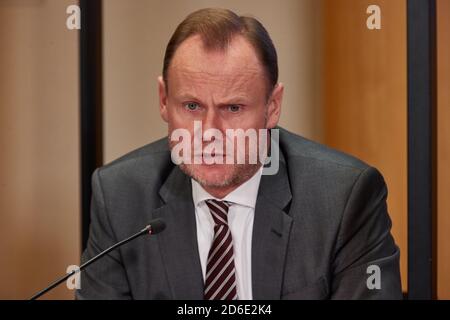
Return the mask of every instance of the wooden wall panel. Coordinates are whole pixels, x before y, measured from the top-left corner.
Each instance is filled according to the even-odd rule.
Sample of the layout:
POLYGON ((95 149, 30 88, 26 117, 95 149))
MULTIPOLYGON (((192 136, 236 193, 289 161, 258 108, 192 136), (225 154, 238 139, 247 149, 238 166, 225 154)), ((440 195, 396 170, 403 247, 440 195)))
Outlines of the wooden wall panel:
POLYGON ((438 26, 437 30, 438 60, 438 90, 437 94, 438 104, 437 124, 438 126, 438 171, 437 169, 438 196, 437 201, 438 215, 437 232, 438 230, 437 252, 438 256, 437 263, 438 270, 437 285, 437 293, 439 299, 450 299, 450 1, 446 0, 437 0, 437 14, 438 26))
POLYGON ((406 1, 400 0, 323 0, 324 10, 324 89, 323 93, 324 107, 324 143, 360 158, 379 169, 383 174, 388 186, 388 209, 393 222, 392 233, 401 250, 401 266, 403 290, 407 289, 407 153, 407 121, 406 110, 407 106, 406 49, 406 1), (367 14, 366 10, 369 5, 378 5, 381 10, 381 30, 369 30, 366 25, 367 14))
MULTIPOLYGON (((79 263, 80 244, 79 173, 78 32, 66 29, 66 7, 77 2, 70 0, 0 0, 0 201, 0 299, 26 299, 58 277, 64 274, 68 265, 79 263)), ((63 284, 44 298, 71 299, 74 294, 63 284)))

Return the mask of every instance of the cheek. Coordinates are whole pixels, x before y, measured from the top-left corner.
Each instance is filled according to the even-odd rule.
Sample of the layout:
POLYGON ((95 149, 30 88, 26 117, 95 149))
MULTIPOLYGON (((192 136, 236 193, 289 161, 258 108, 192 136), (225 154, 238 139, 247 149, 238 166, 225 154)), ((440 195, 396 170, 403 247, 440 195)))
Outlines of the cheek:
POLYGON ((254 109, 245 116, 241 124, 243 127, 248 128, 253 128, 257 129, 264 128, 266 123, 266 114, 267 114, 265 105, 254 109))
POLYGON ((174 106, 168 106, 168 111, 167 113, 169 126, 173 128, 187 128, 188 122, 180 113, 174 106))
POLYGON ((184 115, 173 111, 168 114, 168 124, 169 132, 173 132, 174 130, 179 129, 187 130, 191 136, 192 138, 194 131, 194 123, 192 120, 188 119, 184 115))

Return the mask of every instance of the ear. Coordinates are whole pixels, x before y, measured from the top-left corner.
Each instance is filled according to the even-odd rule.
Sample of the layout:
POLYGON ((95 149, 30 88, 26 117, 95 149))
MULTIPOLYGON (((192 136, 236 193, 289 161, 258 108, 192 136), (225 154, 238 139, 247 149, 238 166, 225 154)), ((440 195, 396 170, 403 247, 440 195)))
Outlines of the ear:
POLYGON ((267 128, 270 129, 275 127, 278 123, 280 116, 281 112, 281 108, 284 90, 284 86, 282 83, 278 83, 275 87, 271 95, 269 102, 267 114, 267 128))
POLYGON ((166 85, 161 75, 160 77, 159 75, 158 80, 159 102, 160 108, 160 114, 162 119, 166 122, 168 122, 168 118, 167 101, 167 94, 166 85))

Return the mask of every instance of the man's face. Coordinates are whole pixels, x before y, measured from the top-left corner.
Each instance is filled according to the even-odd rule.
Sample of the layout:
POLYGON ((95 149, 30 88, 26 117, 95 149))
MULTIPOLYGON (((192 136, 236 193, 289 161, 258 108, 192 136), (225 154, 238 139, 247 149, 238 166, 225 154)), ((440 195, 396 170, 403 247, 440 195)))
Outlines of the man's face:
MULTIPOLYGON (((225 50, 205 50, 200 36, 192 36, 183 42, 176 51, 168 71, 168 89, 160 76, 159 81, 160 107, 161 116, 168 123, 169 137, 175 129, 187 129, 194 138, 194 121, 201 122, 203 132, 211 128, 217 129, 225 136, 227 129, 253 129, 257 130, 276 126, 279 118, 283 88, 281 84, 277 85, 268 100, 268 81, 254 49, 243 37, 238 36, 233 39, 229 47, 225 50)), ((261 164, 225 164, 225 158, 223 164, 182 164, 181 169, 207 189, 215 189, 232 188, 239 185, 253 175, 259 168, 261 164)), ((224 148, 220 153, 225 157, 226 152, 224 140, 224 148)), ((195 154, 192 141, 192 156, 195 154)), ((210 143, 204 142, 203 147, 210 143)))

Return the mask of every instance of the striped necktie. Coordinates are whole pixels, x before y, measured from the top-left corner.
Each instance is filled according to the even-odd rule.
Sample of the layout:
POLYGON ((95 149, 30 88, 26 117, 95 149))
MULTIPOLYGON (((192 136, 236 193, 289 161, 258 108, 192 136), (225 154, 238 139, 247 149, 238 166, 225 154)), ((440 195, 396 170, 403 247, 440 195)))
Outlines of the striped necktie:
POLYGON ((226 202, 211 199, 206 201, 208 207, 215 223, 214 230, 214 237, 212 245, 210 249, 207 262, 205 286, 204 289, 204 298, 207 300, 237 300, 236 280, 232 236, 229 228, 227 216, 230 204, 226 202))

